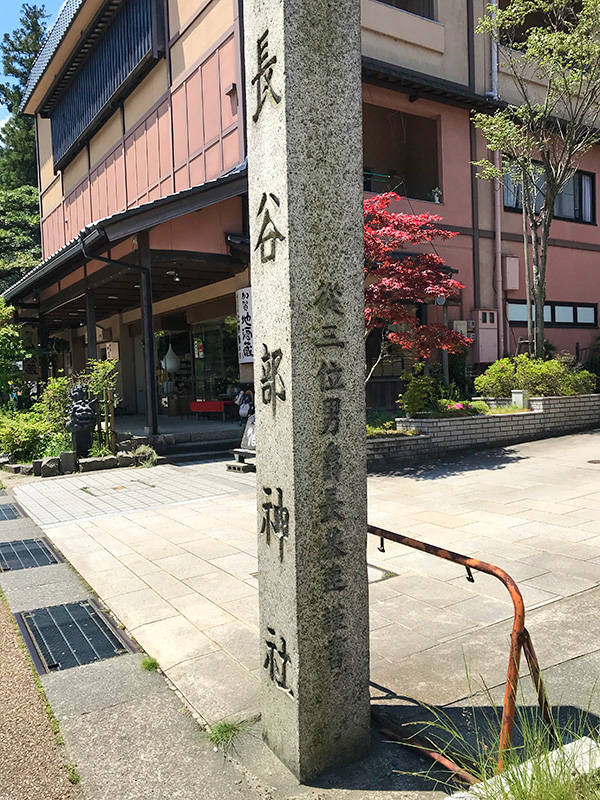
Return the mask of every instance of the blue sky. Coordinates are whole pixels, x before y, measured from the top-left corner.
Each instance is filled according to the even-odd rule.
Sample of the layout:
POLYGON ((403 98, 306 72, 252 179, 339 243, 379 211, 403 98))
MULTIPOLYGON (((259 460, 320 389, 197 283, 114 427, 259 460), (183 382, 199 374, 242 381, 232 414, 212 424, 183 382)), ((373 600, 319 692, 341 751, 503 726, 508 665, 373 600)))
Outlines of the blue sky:
MULTIPOLYGON (((0 20, 0 35, 2 38, 5 32, 13 33, 11 32, 19 26, 19 20, 22 4, 22 0, 3 0, 2 5, 2 14, 0 20)), ((46 3, 41 0, 30 0, 31 4, 44 5, 49 16, 47 22, 50 27, 53 23, 64 0, 46 0, 46 3)), ((0 106, 0 124, 5 120, 8 115, 8 111, 4 107, 0 106)))

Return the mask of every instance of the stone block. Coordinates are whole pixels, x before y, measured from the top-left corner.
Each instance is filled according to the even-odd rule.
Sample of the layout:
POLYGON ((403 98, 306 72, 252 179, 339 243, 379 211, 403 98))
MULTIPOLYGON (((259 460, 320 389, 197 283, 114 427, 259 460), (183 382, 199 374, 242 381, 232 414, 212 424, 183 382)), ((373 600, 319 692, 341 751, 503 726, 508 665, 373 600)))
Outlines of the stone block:
POLYGON ((34 460, 32 464, 33 470, 33 474, 38 477, 41 476, 41 471, 42 461, 43 460, 39 459, 38 460, 34 460))
POLYGON ((98 458, 85 458, 79 460, 79 465, 82 472, 87 472, 105 469, 114 468, 118 467, 117 457, 111 455, 98 458))
POLYGON ((20 473, 24 475, 29 475, 33 474, 33 464, 22 464, 21 467, 20 473))
POLYGON ((62 451, 59 456, 60 462, 60 470, 61 474, 71 474, 77 470, 77 459, 75 451, 62 451))
POLYGON ((131 444, 132 450, 139 446, 143 444, 151 444, 149 437, 141 436, 131 436, 131 444))
POLYGON ((4 463, 4 468, 7 472, 11 473, 16 474, 21 472, 21 465, 19 464, 7 463, 5 465, 4 463))
POLYGON ((135 458, 131 452, 118 452, 116 456, 117 462, 118 467, 128 467, 133 466, 135 462, 135 458))
POLYGON ((152 446, 158 454, 163 455, 166 450, 167 444, 165 435, 160 435, 153 437, 152 446))
POLYGON ((60 474, 60 461, 59 457, 46 457, 41 460, 41 477, 51 477, 56 476, 60 474))
POLYGON ((131 438, 128 438, 116 443, 116 448, 117 452, 129 452, 132 448, 132 442, 131 438))
POLYGON ((250 463, 228 462, 226 465, 226 470, 230 471, 242 473, 251 472, 256 472, 256 466, 250 463))

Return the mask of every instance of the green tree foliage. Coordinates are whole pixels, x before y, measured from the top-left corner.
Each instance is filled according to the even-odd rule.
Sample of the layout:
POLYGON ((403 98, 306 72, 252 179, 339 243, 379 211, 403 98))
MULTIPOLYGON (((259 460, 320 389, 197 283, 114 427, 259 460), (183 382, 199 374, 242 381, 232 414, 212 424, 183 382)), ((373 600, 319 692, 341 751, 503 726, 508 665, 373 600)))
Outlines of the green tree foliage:
POLYGON ((0 190, 0 293, 16 281, 23 273, 37 264, 41 258, 38 197, 37 189, 33 186, 25 185, 15 189, 0 190))
POLYGON ((0 131, 0 189, 13 189, 26 185, 37 186, 35 127, 33 118, 20 115, 19 110, 32 66, 46 36, 46 14, 44 5, 38 6, 24 3, 21 10, 20 26, 10 34, 6 32, 0 45, 4 75, 8 80, 0 84, 0 103, 8 108, 11 115, 0 131))
POLYGON ((519 389, 527 391, 530 396, 556 396, 592 393, 595 389, 596 376, 587 371, 578 369, 566 359, 555 359, 543 360, 530 357, 526 354, 520 354, 515 359, 504 358, 489 366, 485 373, 475 378, 475 388, 481 395, 492 397, 510 397, 511 391, 519 389))
POLYGON ((538 359, 544 356, 544 307, 546 295, 546 267, 551 224, 554 218, 556 199, 574 174, 581 158, 600 138, 600 0, 582 0, 576 4, 571 0, 512 0, 503 9, 490 4, 478 30, 487 34, 498 44, 500 65, 509 75, 519 100, 492 114, 474 114, 475 125, 484 133, 490 150, 500 152, 505 156, 500 172, 489 159, 480 162, 483 177, 498 179, 507 171, 522 188, 522 199, 531 239, 535 325, 535 351, 538 359))
POLYGON ((18 327, 12 323, 13 308, 5 305, 4 300, 0 297, 0 397, 7 398, 9 383, 23 374, 16 364, 25 358, 26 354, 18 327))

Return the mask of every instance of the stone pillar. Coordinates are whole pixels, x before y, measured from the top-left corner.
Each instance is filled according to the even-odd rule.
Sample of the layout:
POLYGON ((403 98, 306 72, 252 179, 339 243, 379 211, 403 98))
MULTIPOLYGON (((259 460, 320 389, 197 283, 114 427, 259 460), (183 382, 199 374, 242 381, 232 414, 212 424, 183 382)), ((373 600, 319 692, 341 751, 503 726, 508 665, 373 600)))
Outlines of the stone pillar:
POLYGON ((367 754, 369 748, 368 639, 368 593, 366 559, 366 492, 364 342, 360 0, 246 0, 244 25, 249 168, 249 204, 254 308, 255 398, 257 417, 257 459, 260 627, 263 735, 270 747, 301 781, 367 754))
POLYGON ((146 418, 145 435, 156 435, 158 431, 158 397, 156 381, 156 373, 154 343, 154 333, 151 260, 148 231, 138 232, 138 255, 140 271, 140 295, 143 337, 144 373, 146 387, 146 418))

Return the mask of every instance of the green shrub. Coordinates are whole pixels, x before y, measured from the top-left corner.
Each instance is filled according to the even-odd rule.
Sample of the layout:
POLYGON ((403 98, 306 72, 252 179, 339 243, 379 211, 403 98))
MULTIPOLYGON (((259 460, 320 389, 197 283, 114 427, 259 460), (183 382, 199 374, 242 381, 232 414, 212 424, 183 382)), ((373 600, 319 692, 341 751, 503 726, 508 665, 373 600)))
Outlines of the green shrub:
POLYGON ((411 376, 407 389, 400 397, 397 402, 404 410, 408 417, 413 417, 427 410, 432 410, 435 406, 438 389, 436 381, 431 376, 419 376, 411 376))
POLYGON ((69 408, 71 401, 70 392, 74 384, 74 378, 69 376, 54 377, 49 379, 44 389, 38 405, 44 412, 53 430, 57 433, 66 433, 66 424, 69 418, 69 408))
POLYGON ((158 458, 156 451, 149 445, 141 444, 131 452, 135 458, 136 466, 149 468, 156 465, 158 458))
POLYGON ((508 397, 513 389, 527 390, 530 396, 555 396, 592 393, 596 384, 595 376, 584 370, 577 370, 567 358, 543 360, 531 358, 526 354, 522 354, 513 359, 501 359, 490 366, 483 375, 477 377, 474 382, 476 390, 483 396, 508 397))
POLYGON ((391 422, 394 427, 395 425, 395 419, 397 415, 394 411, 388 410, 368 410, 366 416, 367 427, 379 428, 391 422))
POLYGON ((10 415, 3 416, 0 420, 0 451, 9 454, 13 460, 19 463, 25 463, 41 457, 52 440, 52 433, 49 423, 34 412, 17 412, 10 415))
POLYGON ((58 457, 62 451, 71 451, 73 447, 71 435, 67 433, 56 433, 52 431, 47 444, 42 455, 46 457, 58 457))
POLYGON ((470 406, 476 414, 487 414, 491 413, 491 409, 489 405, 485 402, 481 400, 474 400, 469 403, 470 406))
POLYGON ((90 449, 89 456, 95 458, 100 458, 106 456, 112 455, 110 448, 104 444, 100 444, 96 441, 94 441, 90 449))
POLYGON ((488 405, 483 401, 456 401, 443 398, 438 401, 439 412, 444 416, 474 416, 489 413, 490 409, 488 405))
POLYGON ((495 362, 488 367, 483 375, 478 376, 474 380, 475 389, 480 395, 491 397, 505 397, 510 396, 512 390, 516 388, 515 368, 511 359, 507 358, 503 358, 495 362))

